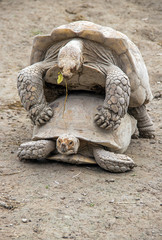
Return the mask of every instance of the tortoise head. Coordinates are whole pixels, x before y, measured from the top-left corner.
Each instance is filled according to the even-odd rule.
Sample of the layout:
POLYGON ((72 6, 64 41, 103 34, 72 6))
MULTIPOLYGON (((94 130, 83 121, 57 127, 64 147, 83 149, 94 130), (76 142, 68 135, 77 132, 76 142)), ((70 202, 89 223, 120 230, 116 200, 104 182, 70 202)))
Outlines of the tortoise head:
POLYGON ((74 39, 69 42, 59 50, 58 57, 58 67, 60 68, 60 72, 61 72, 64 78, 69 79, 79 70, 82 65, 83 60, 82 51, 82 44, 80 40, 74 39))
POLYGON ((78 150, 80 143, 79 139, 72 135, 64 134, 60 136, 59 136, 56 141, 56 146, 59 153, 67 155, 74 154, 75 154, 79 151, 78 150))

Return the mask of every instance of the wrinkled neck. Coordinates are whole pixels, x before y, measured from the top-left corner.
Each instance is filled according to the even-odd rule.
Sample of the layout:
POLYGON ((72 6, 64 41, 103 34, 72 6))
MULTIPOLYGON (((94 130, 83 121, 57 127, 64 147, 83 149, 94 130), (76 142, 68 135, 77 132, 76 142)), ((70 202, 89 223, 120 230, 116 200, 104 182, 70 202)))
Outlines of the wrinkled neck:
POLYGON ((73 39, 66 44, 63 48, 65 47, 68 48, 72 48, 77 50, 75 51, 79 51, 79 49, 81 53, 83 49, 83 44, 82 40, 78 38, 79 39, 75 38, 77 39, 73 39))

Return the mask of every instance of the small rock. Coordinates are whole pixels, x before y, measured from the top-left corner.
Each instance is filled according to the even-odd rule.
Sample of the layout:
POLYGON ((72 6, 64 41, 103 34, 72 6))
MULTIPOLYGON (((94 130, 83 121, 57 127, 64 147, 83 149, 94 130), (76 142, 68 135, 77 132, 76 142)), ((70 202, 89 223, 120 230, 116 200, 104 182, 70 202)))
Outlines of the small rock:
POLYGON ((68 236, 64 234, 62 237, 64 239, 70 238, 68 236))
POLYGON ((65 197, 60 197, 61 200, 65 200, 65 197))
POLYGON ((82 193, 83 196, 86 196, 88 194, 86 193, 82 193))
POLYGON ((80 202, 84 201, 84 199, 80 198, 78 198, 79 203, 80 202))
POLYGON ((148 21, 148 17, 147 18, 143 18, 140 20, 144 21, 148 21))
POLYGON ((109 183, 110 182, 115 182, 115 179, 107 179, 104 181, 109 183))
POLYGON ((150 144, 155 144, 156 142, 156 140, 152 140, 151 139, 150 144))
POLYGON ((162 96, 160 92, 159 91, 154 94, 154 98, 161 98, 161 96, 162 96))
POLYGON ((22 221, 23 223, 27 223, 29 221, 27 219, 23 218, 22 221))
POLYGON ((69 219, 72 218, 68 215, 65 215, 64 217, 65 219, 69 219))
POLYGON ((110 203, 114 203, 115 200, 113 199, 108 202, 110 203))

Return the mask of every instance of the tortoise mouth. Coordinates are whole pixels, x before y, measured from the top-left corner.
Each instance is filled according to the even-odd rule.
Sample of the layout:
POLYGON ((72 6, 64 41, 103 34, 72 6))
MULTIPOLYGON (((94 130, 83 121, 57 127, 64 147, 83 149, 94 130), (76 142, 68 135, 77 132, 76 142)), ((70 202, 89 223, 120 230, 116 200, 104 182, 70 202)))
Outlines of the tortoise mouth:
POLYGON ((61 149, 63 150, 61 150, 57 149, 60 154, 65 155, 71 155, 76 154, 73 150, 69 150, 69 151, 61 149))

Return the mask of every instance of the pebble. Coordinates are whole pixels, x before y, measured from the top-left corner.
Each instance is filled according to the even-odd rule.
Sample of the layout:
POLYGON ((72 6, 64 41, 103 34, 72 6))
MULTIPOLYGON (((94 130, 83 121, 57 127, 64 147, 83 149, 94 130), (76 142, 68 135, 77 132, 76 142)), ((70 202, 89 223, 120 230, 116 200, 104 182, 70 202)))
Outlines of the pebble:
POLYGON ((110 182, 115 182, 115 179, 107 179, 104 181, 109 183, 110 182))
POLYGON ((27 223, 29 221, 27 219, 23 218, 22 221, 23 223, 27 223))
POLYGON ((162 96, 160 92, 159 91, 154 94, 154 98, 160 98, 162 96))
POLYGON ((82 193, 83 196, 86 196, 88 194, 86 193, 82 193))
POLYGON ((152 140, 151 139, 150 144, 155 144, 156 142, 156 140, 152 140))

